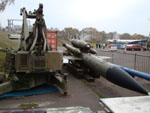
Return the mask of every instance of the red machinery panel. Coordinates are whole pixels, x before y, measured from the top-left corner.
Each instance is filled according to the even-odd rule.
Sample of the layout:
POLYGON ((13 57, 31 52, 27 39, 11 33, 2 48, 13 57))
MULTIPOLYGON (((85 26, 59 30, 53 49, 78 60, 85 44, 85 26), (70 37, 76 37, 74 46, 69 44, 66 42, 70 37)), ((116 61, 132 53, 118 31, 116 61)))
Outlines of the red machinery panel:
POLYGON ((47 38, 49 46, 52 48, 52 51, 57 51, 57 31, 47 31, 47 38))

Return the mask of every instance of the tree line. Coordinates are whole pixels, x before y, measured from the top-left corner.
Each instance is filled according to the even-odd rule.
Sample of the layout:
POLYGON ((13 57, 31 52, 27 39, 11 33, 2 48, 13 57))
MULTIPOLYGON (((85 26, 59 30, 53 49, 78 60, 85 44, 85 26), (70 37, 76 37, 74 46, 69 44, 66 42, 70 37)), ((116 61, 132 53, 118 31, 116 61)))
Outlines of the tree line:
MULTIPOLYGON (((55 29, 58 31, 58 38, 67 39, 65 40, 76 39, 84 39, 82 40, 97 42, 97 43, 101 41, 101 42, 105 42, 108 39, 113 39, 114 35, 117 32, 111 32, 107 33, 104 31, 99 31, 96 29, 91 27, 82 29, 83 30, 79 30, 75 28, 69 27, 70 28, 65 28, 62 30, 55 29)), ((137 40, 142 39, 147 39, 148 37, 149 36, 145 36, 140 34, 135 34, 131 35, 128 33, 124 33, 122 34, 118 34, 119 38, 122 39, 129 39, 127 40, 133 39, 137 40)))

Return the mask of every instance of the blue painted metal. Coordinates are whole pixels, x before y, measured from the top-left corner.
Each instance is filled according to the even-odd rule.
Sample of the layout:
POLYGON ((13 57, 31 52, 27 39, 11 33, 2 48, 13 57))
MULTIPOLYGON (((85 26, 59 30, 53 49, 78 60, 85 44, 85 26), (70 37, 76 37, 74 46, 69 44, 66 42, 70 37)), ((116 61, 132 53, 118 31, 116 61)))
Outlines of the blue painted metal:
POLYGON ((135 70, 122 66, 119 66, 119 67, 128 73, 133 76, 137 76, 141 78, 143 78, 147 80, 150 80, 150 74, 149 74, 135 70))
POLYGON ((42 89, 38 90, 40 89, 34 90, 30 89, 32 90, 20 91, 12 92, 5 94, 1 95, 0 98, 9 97, 19 97, 23 96, 36 95, 50 93, 59 91, 57 90, 59 89, 53 86, 52 88, 52 86, 47 88, 42 89))

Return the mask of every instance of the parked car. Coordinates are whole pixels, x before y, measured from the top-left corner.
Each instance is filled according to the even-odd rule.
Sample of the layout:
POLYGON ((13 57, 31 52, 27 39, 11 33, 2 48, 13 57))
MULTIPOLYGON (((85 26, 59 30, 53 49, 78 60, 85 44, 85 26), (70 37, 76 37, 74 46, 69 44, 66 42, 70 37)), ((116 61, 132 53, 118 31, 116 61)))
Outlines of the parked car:
POLYGON ((147 48, 140 45, 134 44, 130 44, 126 46, 126 50, 139 51, 145 51, 146 49, 147 48))

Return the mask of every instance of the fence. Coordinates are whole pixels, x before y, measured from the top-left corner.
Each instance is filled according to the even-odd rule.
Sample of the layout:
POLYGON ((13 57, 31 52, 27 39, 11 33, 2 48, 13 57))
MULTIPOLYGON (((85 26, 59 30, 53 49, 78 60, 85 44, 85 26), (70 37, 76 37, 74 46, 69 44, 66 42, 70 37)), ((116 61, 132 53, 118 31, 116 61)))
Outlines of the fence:
POLYGON ((138 55, 140 54, 135 53, 131 53, 115 52, 110 52, 102 50, 98 50, 98 55, 103 56, 108 56, 112 58, 108 61, 114 64, 122 65, 123 66, 133 69, 143 72, 148 73, 150 73, 150 56, 138 55))

